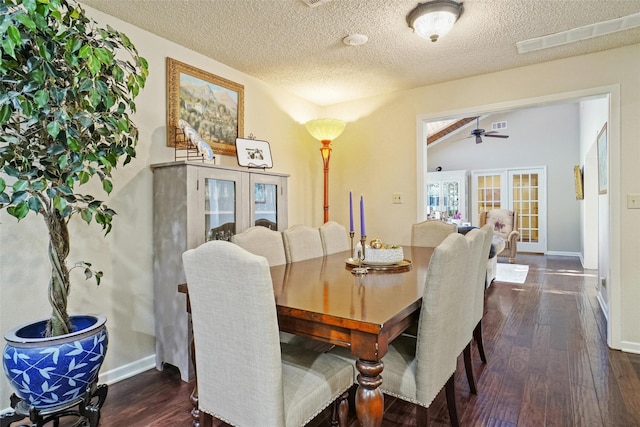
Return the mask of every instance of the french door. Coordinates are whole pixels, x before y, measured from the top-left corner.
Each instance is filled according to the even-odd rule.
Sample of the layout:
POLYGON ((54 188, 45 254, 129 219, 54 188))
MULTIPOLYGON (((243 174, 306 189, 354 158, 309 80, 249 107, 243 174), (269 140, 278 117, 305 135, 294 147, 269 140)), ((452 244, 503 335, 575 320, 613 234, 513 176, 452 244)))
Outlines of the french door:
POLYGON ((520 168, 493 170, 484 170, 472 171, 472 223, 478 226, 480 213, 493 209, 507 209, 517 212, 518 218, 518 229, 520 233, 520 239, 518 245, 518 251, 524 252, 545 253, 547 249, 546 190, 546 167, 538 167, 534 168, 520 168))

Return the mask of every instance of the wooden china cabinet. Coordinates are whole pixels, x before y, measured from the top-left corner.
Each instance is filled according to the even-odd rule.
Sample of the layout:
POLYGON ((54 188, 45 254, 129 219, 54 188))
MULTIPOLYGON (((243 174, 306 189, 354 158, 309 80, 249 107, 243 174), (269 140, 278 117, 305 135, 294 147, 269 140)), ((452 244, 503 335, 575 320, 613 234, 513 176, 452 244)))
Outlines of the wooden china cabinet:
POLYGON ((178 293, 177 285, 185 282, 182 253, 209 240, 229 240, 232 235, 241 232, 254 225, 262 225, 277 230, 287 229, 287 187, 288 175, 264 171, 260 169, 248 169, 206 164, 200 162, 178 161, 152 165, 153 177, 153 230, 154 307, 156 343, 156 367, 161 370, 165 362, 177 367, 184 382, 194 377, 194 372, 189 350, 191 335, 191 327, 186 310, 186 295, 178 293))

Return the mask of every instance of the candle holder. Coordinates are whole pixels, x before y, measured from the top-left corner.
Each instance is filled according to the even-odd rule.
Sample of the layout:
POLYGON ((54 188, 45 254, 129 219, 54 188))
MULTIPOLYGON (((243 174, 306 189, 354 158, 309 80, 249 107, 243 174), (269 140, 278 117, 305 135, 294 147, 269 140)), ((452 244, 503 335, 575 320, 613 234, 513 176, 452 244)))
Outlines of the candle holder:
POLYGON ((362 265, 362 264, 365 259, 365 257, 366 235, 362 235, 360 239, 361 247, 358 252, 357 257, 358 263, 358 267, 353 268, 352 271, 353 274, 359 275, 368 274, 368 268, 362 265))
POLYGON ((349 232, 350 240, 350 257, 353 257, 354 255, 354 247, 353 242, 355 233, 353 232, 355 231, 351 231, 349 232))

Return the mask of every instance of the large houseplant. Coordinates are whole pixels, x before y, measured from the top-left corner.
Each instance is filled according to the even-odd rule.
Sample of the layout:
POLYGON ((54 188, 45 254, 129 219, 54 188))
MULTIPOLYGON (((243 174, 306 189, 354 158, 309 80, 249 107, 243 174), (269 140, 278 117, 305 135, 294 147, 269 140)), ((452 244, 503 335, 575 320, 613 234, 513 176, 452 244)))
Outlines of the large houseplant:
MULTIPOLYGON (((89 224, 94 222, 101 226, 106 234, 110 232, 115 212, 93 195, 82 193, 78 187, 91 182, 95 183, 84 188, 96 188, 99 181, 107 196, 112 190, 112 170, 120 163, 126 166, 136 154, 138 132, 130 116, 135 110, 134 99, 145 84, 149 66, 125 35, 109 27, 102 28, 90 18, 75 0, 3 0, 0 9, 0 206, 19 221, 31 213, 43 219, 48 229, 51 276, 48 285, 48 295, 52 310, 51 318, 46 323, 46 336, 59 336, 73 332, 74 326, 67 310, 67 303, 70 290, 70 271, 66 260, 70 249, 69 220, 76 215, 89 224)), ((86 278, 95 278, 99 284, 102 273, 94 270, 89 262, 74 262, 73 267, 83 268, 86 278)), ((46 388, 52 383, 45 381, 46 388)))

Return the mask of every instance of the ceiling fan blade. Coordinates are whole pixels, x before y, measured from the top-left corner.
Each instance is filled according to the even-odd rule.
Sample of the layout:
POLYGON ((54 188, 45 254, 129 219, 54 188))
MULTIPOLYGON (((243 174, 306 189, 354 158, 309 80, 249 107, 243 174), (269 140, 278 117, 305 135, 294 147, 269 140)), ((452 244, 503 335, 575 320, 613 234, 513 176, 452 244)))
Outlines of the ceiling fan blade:
POLYGON ((483 135, 487 137, 505 138, 509 138, 509 135, 496 134, 492 134, 486 133, 483 135))

